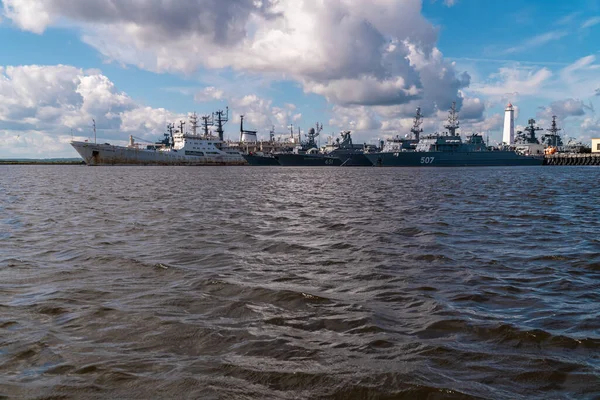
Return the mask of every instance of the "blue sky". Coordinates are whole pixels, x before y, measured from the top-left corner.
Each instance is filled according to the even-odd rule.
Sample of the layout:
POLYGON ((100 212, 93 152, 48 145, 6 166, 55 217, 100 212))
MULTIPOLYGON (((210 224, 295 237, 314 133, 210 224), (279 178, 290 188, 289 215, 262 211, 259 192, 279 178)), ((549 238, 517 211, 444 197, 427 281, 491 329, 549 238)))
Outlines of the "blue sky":
POLYGON ((489 135, 492 141, 501 139, 503 108, 509 100, 517 106, 517 125, 524 125, 530 117, 546 127, 554 113, 568 136, 584 141, 600 136, 600 123, 596 111, 600 102, 600 0, 573 1, 389 0, 358 1, 340 0, 284 0, 270 7, 267 0, 259 10, 253 0, 196 0, 172 8, 156 0, 141 0, 134 5, 110 6, 108 0, 2 0, 0 30, 0 157, 77 157, 67 142, 73 137, 89 137, 92 117, 97 121, 101 139, 119 144, 131 134, 150 139, 160 136, 167 121, 179 120, 192 111, 204 114, 229 105, 233 115, 226 134, 235 139, 240 114, 245 114, 247 122, 265 138, 271 125, 283 134, 291 123, 306 130, 318 121, 325 125, 325 135, 336 135, 342 129, 352 129, 356 141, 371 141, 407 132, 415 107, 423 107, 426 117, 425 131, 439 131, 449 104, 456 100, 461 110, 463 133, 478 131, 489 135))

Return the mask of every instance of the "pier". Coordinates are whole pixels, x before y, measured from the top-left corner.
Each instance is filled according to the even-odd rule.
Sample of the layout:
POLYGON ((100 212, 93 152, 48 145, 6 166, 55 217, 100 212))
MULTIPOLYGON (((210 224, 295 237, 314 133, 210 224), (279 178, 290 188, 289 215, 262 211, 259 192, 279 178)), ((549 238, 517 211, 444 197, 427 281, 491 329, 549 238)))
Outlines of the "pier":
POLYGON ((600 166, 600 153, 586 153, 582 154, 572 153, 557 153, 555 154, 545 155, 544 160, 544 165, 561 166, 586 166, 591 165, 600 166))

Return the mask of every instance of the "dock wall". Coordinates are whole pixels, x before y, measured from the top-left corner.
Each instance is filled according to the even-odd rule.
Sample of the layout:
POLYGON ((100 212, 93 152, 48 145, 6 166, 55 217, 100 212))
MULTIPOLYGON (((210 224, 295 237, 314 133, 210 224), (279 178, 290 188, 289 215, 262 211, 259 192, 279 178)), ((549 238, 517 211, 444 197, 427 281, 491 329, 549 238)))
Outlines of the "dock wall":
POLYGON ((600 166, 600 153, 577 154, 565 153, 556 153, 558 154, 546 155, 544 159, 544 165, 552 165, 563 166, 567 165, 578 166, 582 166, 591 165, 600 166))

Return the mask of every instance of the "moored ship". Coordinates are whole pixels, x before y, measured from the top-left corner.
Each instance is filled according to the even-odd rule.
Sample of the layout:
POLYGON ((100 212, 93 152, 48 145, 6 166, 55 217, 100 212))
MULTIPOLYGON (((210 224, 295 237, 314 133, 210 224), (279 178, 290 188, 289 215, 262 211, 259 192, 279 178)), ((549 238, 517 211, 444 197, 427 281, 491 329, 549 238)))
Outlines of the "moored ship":
POLYGON ((307 134, 308 141, 299 144, 290 152, 273 153, 272 156, 281 166, 338 166, 342 165, 342 161, 339 157, 320 153, 315 138, 322 132, 323 125, 317 124, 316 128, 310 128, 307 134))
POLYGON ((244 159, 246 160, 249 165, 254 166, 277 166, 281 165, 275 156, 271 154, 267 154, 260 152, 254 153, 243 154, 244 159))
POLYGON ((204 133, 198 133, 198 117, 194 113, 190 118, 192 132, 185 132, 184 127, 185 122, 181 122, 179 130, 174 131, 174 126, 170 124, 163 140, 146 146, 136 142, 132 135, 127 146, 112 145, 108 143, 101 144, 84 141, 72 141, 71 144, 84 160, 87 165, 192 165, 196 166, 209 165, 245 165, 246 162, 239 151, 227 147, 223 139, 223 125, 228 121, 228 109, 226 114, 221 110, 211 116, 203 116, 204 133), (213 136, 209 131, 208 127, 216 124, 218 136, 213 136))
POLYGON ((508 166, 531 165, 543 165, 543 155, 525 154, 513 148, 492 148, 487 146, 481 135, 475 133, 467 137, 465 143, 457 132, 459 125, 458 116, 454 102, 448 116, 448 122, 444 127, 449 131, 444 134, 434 134, 418 139, 414 149, 400 147, 397 151, 386 151, 365 154, 374 166, 405 167, 425 166, 429 167, 448 166, 508 166))
POLYGON ((365 152, 374 150, 376 147, 372 145, 358 145, 353 143, 351 135, 351 131, 343 131, 340 134, 341 138, 341 142, 339 137, 334 143, 325 146, 324 153, 329 156, 338 157, 341 161, 341 166, 372 166, 372 164, 364 154, 365 152))

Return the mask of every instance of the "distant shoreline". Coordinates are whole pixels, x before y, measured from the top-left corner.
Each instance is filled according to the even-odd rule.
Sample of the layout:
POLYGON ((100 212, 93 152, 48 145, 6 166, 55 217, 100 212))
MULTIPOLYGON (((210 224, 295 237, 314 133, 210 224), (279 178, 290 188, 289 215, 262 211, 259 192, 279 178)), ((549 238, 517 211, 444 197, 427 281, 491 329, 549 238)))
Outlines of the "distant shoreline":
POLYGON ((0 165, 85 165, 85 162, 82 160, 13 160, 7 159, 9 160, 4 160, 0 159, 0 165))

